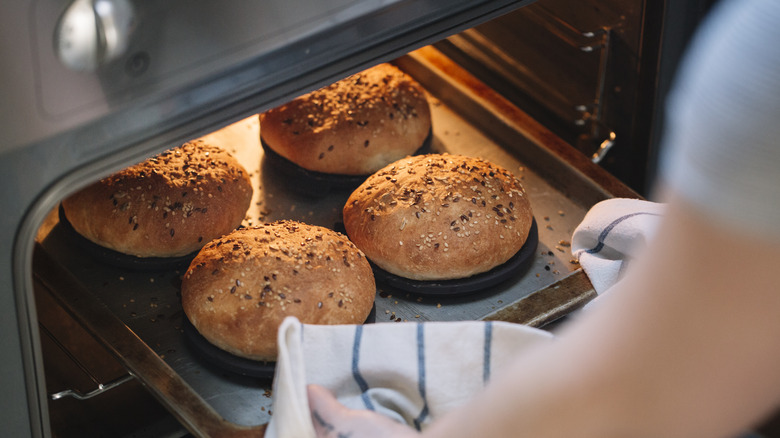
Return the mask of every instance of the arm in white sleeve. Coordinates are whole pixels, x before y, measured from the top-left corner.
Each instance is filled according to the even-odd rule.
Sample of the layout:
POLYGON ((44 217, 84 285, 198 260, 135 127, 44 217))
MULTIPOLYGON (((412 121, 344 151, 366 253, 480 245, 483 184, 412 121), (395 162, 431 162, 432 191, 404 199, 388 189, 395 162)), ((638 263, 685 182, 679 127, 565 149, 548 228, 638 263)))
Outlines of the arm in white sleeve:
POLYGON ((671 95, 667 115, 660 176, 674 190, 714 220, 767 237, 780 237, 780 48, 780 2, 776 0, 742 0, 725 2, 697 34, 682 66, 671 95))

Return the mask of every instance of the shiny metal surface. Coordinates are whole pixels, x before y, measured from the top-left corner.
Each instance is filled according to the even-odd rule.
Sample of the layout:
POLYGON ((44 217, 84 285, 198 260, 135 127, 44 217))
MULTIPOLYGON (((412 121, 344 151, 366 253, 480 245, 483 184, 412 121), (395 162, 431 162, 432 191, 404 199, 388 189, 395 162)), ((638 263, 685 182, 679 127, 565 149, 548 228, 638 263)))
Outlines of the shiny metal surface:
POLYGON ((0 150, 27 145, 75 130, 86 130, 97 137, 90 144, 103 139, 104 129, 116 123, 108 150, 123 148, 117 134, 136 131, 140 125, 151 129, 172 128, 193 117, 219 118, 217 109, 229 100, 254 97, 256 107, 329 83, 376 62, 392 58, 529 3, 534 0, 325 0, 314 2, 302 0, 251 2, 236 0, 173 0, 157 2, 122 0, 79 0, 70 4, 57 0, 16 0, 3 5, 1 49, 7 62, 0 69, 0 79, 11 93, 0 104, 0 112, 9 117, 1 122, 5 135, 0 144, 0 150), (64 50, 78 72, 60 62, 64 50), (73 40, 64 37, 70 30, 73 40))
POLYGON ((97 396, 118 386, 128 382, 133 379, 133 375, 128 375, 104 384, 102 383, 98 383, 96 389, 85 393, 72 389, 68 389, 51 394, 50 398, 53 400, 58 400, 65 397, 72 397, 78 400, 86 400, 97 396))
MULTIPOLYGON (((501 309, 515 309, 529 295, 554 283, 579 272, 568 251, 567 240, 592 203, 615 194, 630 195, 630 191, 601 171, 582 154, 558 154, 571 148, 531 120, 523 118, 523 113, 485 88, 434 51, 425 49, 398 60, 399 65, 411 72, 429 90, 433 117, 433 151, 482 156, 503 166, 522 177, 538 221, 540 242, 530 270, 482 293, 452 298, 420 298, 381 286, 377 292, 377 324, 408 320, 521 319, 516 312, 502 315, 501 309)), ((64 286, 54 290, 61 295, 61 301, 89 327, 180 421, 196 435, 238 436, 254 432, 268 421, 271 404, 270 381, 231 375, 203 362, 188 347, 182 335, 182 312, 178 295, 181 270, 154 272, 135 272, 106 265, 75 249, 54 219, 54 226, 39 236, 41 260, 61 269, 37 269, 40 275, 62 271, 49 281, 64 286)), ((245 224, 282 219, 293 219, 334 228, 340 220, 340 211, 349 193, 334 193, 315 200, 286 191, 284 181, 273 178, 262 156, 257 118, 252 116, 206 136, 238 157, 250 172, 256 192, 245 224)), ((539 326, 586 302, 592 291, 581 281, 564 297, 537 300, 531 316, 539 326)))
POLYGON ((60 61, 71 70, 79 72, 91 72, 123 55, 129 44, 134 17, 133 4, 128 0, 74 0, 67 8, 57 23, 54 38, 55 50, 60 61))

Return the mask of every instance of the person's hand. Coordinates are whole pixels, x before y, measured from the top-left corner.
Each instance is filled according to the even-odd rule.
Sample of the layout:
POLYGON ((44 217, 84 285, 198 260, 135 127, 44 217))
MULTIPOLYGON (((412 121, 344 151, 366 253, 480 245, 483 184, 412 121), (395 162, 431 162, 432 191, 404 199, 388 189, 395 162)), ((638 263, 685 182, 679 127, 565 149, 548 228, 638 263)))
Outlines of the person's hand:
POLYGON ((392 437, 396 438, 409 437, 415 437, 419 434, 412 428, 394 421, 389 418, 368 410, 351 410, 344 406, 324 387, 316 385, 308 385, 307 390, 313 424, 318 438, 347 438, 370 437, 375 438, 392 437))

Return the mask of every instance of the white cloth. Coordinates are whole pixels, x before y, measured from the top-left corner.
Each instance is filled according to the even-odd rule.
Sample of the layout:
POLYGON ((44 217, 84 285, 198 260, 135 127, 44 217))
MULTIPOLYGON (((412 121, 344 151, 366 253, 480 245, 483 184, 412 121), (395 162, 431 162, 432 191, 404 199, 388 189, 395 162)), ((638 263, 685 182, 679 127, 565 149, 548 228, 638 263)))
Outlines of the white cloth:
POLYGON ((518 324, 482 321, 381 323, 361 325, 303 325, 295 317, 288 317, 278 329, 279 353, 273 385, 273 413, 265 438, 306 438, 315 436, 306 393, 307 383, 319 384, 331 390, 340 402, 350 408, 373 410, 421 430, 432 420, 467 401, 484 386, 490 376, 507 363, 512 356, 537 344, 552 341, 553 336, 545 331, 518 324))
POLYGON ((591 208, 573 233, 571 249, 599 295, 606 293, 612 286, 620 280, 630 261, 643 249, 654 234, 664 210, 664 204, 637 199, 613 198, 598 203, 591 208))

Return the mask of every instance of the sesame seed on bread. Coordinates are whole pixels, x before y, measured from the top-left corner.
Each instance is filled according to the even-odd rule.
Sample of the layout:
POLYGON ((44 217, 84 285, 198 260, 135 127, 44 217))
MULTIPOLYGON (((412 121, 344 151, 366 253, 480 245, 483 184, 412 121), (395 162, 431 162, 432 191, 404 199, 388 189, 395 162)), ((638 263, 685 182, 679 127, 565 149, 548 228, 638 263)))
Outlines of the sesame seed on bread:
POLYGON ((233 157, 221 148, 197 140, 164 152, 141 163, 124 169, 85 188, 65 199, 62 203, 65 216, 77 232, 96 244, 129 255, 141 257, 174 257, 187 255, 198 250, 209 241, 230 232, 240 225, 250 205, 253 189, 247 172, 233 157))
POLYGON ((431 117, 429 105, 424 91, 416 81, 391 64, 381 64, 300 97, 260 115, 260 134, 265 145, 281 156, 307 170, 330 174, 349 175, 369 175, 389 163, 414 153, 422 146, 431 129, 431 117))
POLYGON ((322 227, 286 220, 238 230, 205 246, 192 261, 182 280, 182 303, 184 311, 192 324, 209 342, 235 355, 256 360, 275 360, 277 351, 277 329, 286 316, 296 316, 301 322, 309 324, 359 324, 365 321, 372 309, 376 292, 372 270, 365 256, 344 235, 322 227))
POLYGON ((392 274, 414 280, 441 280, 465 278, 487 271, 508 261, 524 244, 531 228, 533 217, 531 206, 520 180, 504 168, 479 158, 445 154, 429 154, 401 159, 375 173, 350 195, 343 209, 344 226, 349 237, 375 265, 392 274))

